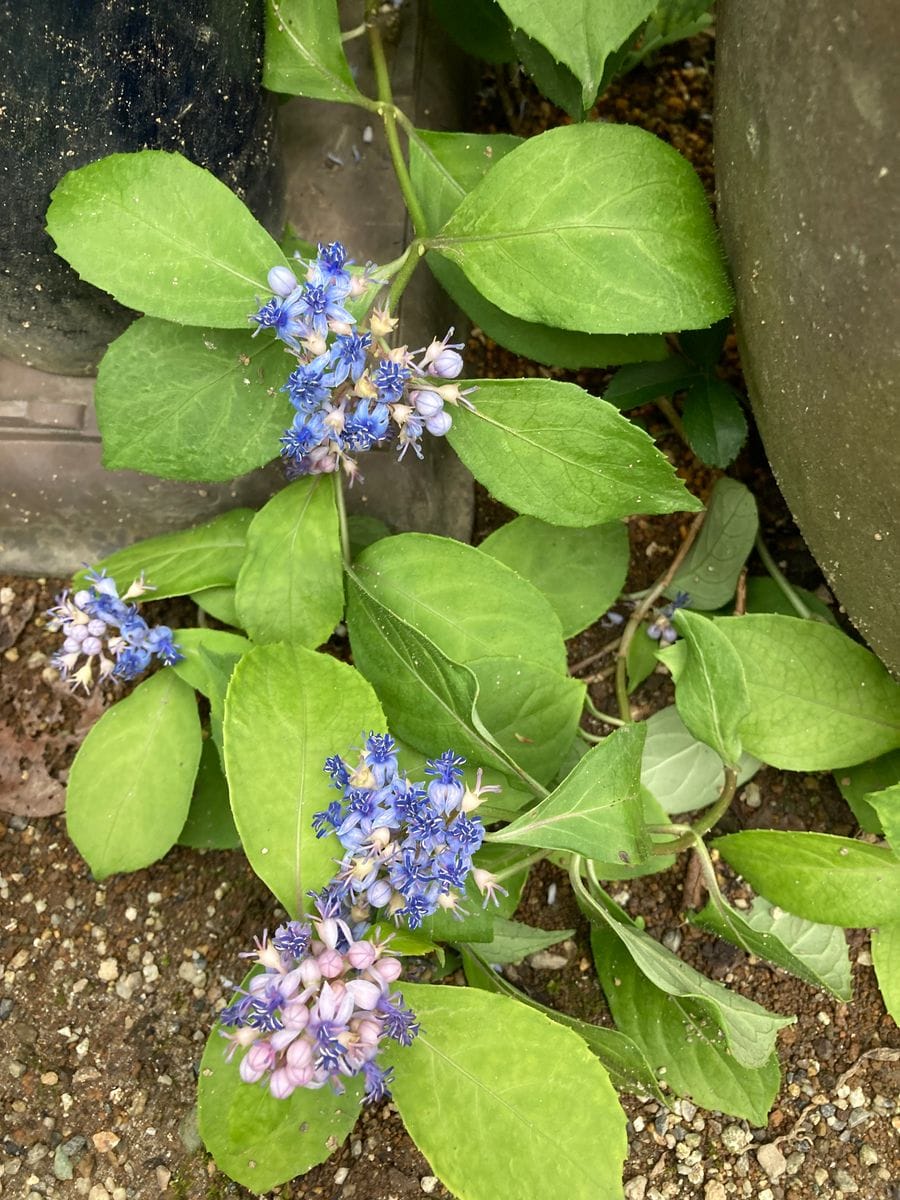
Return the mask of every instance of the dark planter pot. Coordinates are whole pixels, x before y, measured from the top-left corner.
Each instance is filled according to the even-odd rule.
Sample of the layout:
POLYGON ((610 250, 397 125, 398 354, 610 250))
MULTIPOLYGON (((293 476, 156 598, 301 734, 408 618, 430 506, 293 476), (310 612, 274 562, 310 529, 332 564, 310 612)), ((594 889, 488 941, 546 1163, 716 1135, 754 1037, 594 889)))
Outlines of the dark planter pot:
POLYGON ((788 504, 835 594, 865 638, 893 671, 900 672, 900 625, 895 616, 900 583, 900 473, 900 319, 896 233, 900 219, 900 173, 896 116, 900 106, 900 77, 896 48, 900 39, 900 8, 891 0, 852 7, 834 0, 744 2, 721 0, 717 6, 716 159, 722 232, 736 287, 738 332, 749 393, 770 461, 788 504))
POLYGON ((43 226, 50 193, 66 171, 112 153, 150 148, 178 151, 212 171, 237 193, 273 232, 279 233, 283 190, 278 156, 274 151, 274 99, 262 90, 263 0, 91 0, 11 0, 0 5, 0 44, 3 48, 2 94, 5 132, 2 167, 5 214, 0 233, 0 353, 40 369, 70 375, 91 374, 107 346, 135 315, 81 279, 57 256, 43 226))

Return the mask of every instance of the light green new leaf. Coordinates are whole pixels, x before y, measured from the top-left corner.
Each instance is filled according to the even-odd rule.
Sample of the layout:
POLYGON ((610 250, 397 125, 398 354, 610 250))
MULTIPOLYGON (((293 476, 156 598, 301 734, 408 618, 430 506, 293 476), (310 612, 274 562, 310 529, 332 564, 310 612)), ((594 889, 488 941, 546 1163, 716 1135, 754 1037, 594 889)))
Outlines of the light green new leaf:
POLYGON ((548 130, 507 154, 463 200, 429 247, 461 268, 471 283, 489 300, 521 319, 592 333, 650 333, 709 324, 729 313, 731 297, 703 188, 689 163, 663 142, 637 127, 591 123, 548 130))
POLYGON ((896 1024, 900 1025, 900 924, 892 924, 873 931, 871 938, 871 952, 876 975, 886 1009, 896 1024))
POLYGON ((550 796, 506 827, 487 836, 492 841, 574 851, 589 858, 629 863, 642 860, 650 851, 650 840, 644 824, 639 779, 641 755, 645 733, 643 724, 623 726, 591 749, 550 796))
POLYGON ((203 744, 194 790, 187 818, 178 838, 178 844, 198 849, 236 849, 242 844, 231 813, 227 782, 221 768, 219 754, 215 743, 208 739, 203 744))
POLYGON ((758 527, 756 501, 744 485, 728 478, 721 478, 714 486, 703 526, 665 594, 673 599, 678 592, 687 592, 690 596, 690 608, 701 611, 712 611, 725 605, 734 597, 740 573, 753 546, 758 527))
POLYGON ((786 970, 818 989, 824 989, 845 1002, 852 999, 852 980, 847 942, 842 929, 836 926, 814 923, 774 907, 762 897, 757 897, 748 912, 742 913, 723 902, 718 907, 712 900, 698 913, 688 915, 691 922, 716 934, 735 945, 786 970))
POLYGON ((266 0, 266 39, 263 84, 270 91, 367 106, 356 86, 343 50, 336 0, 266 0))
POLYGON ((201 1062, 198 1084, 198 1126, 203 1142, 222 1172, 255 1193, 263 1193, 302 1174, 329 1157, 350 1132, 359 1115, 360 1078, 346 1080, 347 1091, 339 1097, 330 1087, 314 1090, 299 1087, 285 1100, 275 1099, 265 1085, 251 1086, 242 1081, 238 1070, 243 1051, 239 1051, 230 1063, 225 1060, 227 1045, 217 1024, 210 1033, 201 1062))
POLYGON ((896 854, 900 855, 900 782, 880 791, 868 793, 865 798, 866 802, 875 812, 882 830, 887 840, 896 854))
POLYGON ((752 708, 741 727, 741 739, 748 752, 781 769, 812 771, 852 765, 900 747, 900 688, 877 658, 838 629, 822 623, 776 615, 749 614, 741 617, 716 619, 715 624, 728 637, 742 661, 752 708))
POLYGON ((565 64, 580 81, 582 90, 581 101, 585 110, 591 107, 597 95, 607 57, 622 46, 654 9, 658 0, 570 0, 564 5, 547 4, 541 0, 498 0, 512 24, 545 47, 556 61, 565 64))
POLYGON ((190 594, 190 597, 202 611, 227 625, 234 627, 239 626, 234 597, 235 589, 232 585, 206 588, 190 594))
POLYGON ((343 575, 340 536, 334 488, 342 484, 334 477, 312 476, 294 481, 277 494, 255 515, 247 534, 247 552, 236 583, 235 602, 240 623, 258 644, 284 641, 314 648, 326 641, 341 618, 344 606, 343 575))
POLYGON ((68 834, 99 881, 114 873, 138 870, 161 858, 175 844, 187 818, 202 745, 200 722, 193 690, 168 667, 140 683, 131 694, 105 711, 83 742, 72 765, 67 790, 66 815, 68 834))
MULTIPOLYGON (((668 353, 664 339, 656 335, 589 334, 521 320, 484 298, 454 263, 432 252, 425 261, 448 294, 489 337, 515 352, 545 364, 570 368, 597 367, 663 357, 668 353)), ((410 170, 412 182, 425 214, 427 232, 433 236, 444 226, 463 198, 501 158, 522 143, 522 139, 505 134, 481 135, 417 130, 410 134, 410 170)))
MULTIPOLYGON (((685 727, 674 705, 655 712, 645 723, 647 731, 640 779, 670 816, 704 808, 713 803, 721 793, 724 783, 724 766, 718 754, 708 746, 694 738, 685 727)), ((754 775, 761 765, 759 761, 744 753, 738 767, 738 785, 744 783, 754 775)))
POLYGON ((489 942, 479 945, 478 950, 485 960, 491 964, 520 963, 528 956, 565 940, 574 935, 574 930, 546 930, 533 927, 521 922, 495 917, 493 924, 493 937, 489 942))
POLYGON ((266 463, 278 455, 280 435, 289 419, 290 407, 279 390, 291 367, 282 344, 267 334, 254 341, 241 331, 184 327, 147 317, 134 322, 108 349, 100 365, 95 398, 103 445, 103 465, 109 469, 132 469, 166 478, 208 482, 230 480, 266 463))
MULTIPOLYGON (((752 1001, 712 981, 692 968, 635 925, 624 911, 604 894, 600 895, 602 922, 621 943, 639 971, 650 983, 670 997, 685 1001, 698 1021, 711 1021, 723 1035, 723 1050, 727 1048, 742 1067, 760 1068, 771 1058, 778 1030, 793 1023, 795 1019, 774 1014, 752 1001)), ((600 913, 593 909, 587 914, 595 926, 600 920, 600 913)), ((623 1026, 634 1037, 634 1032, 623 1026)))
POLYGON ((605 1070, 577 1035, 513 999, 467 988, 443 987, 403 983, 403 995, 423 1027, 409 1048, 394 1055, 393 1097, 408 1130, 436 1174, 454 1194, 472 1200, 526 1200, 560 1194, 571 1200, 620 1200, 621 1169, 626 1150, 625 1119, 605 1070))
POLYGON ((238 633, 202 627, 192 627, 174 631, 173 637, 184 657, 170 669, 210 700, 221 688, 219 671, 222 661, 227 662, 229 669, 252 647, 251 642, 238 633))
MULTIPOLYGON (((253 515, 252 509, 234 509, 193 528, 142 540, 99 561, 94 567, 115 578, 121 593, 143 573, 152 590, 143 598, 144 602, 185 594, 201 588, 232 585, 235 581, 246 550, 246 533, 253 515)), ((74 576, 74 589, 89 586, 83 569, 74 576)))
POLYGON ((681 719, 693 735, 716 751, 727 765, 737 767, 741 754, 740 726, 750 711, 750 701, 741 660, 727 638, 712 621, 681 609, 675 616, 675 623, 688 648, 687 661, 677 680, 676 691, 676 706, 681 719))
POLYGON ((868 927, 900 922, 900 861, 886 848, 827 834, 765 830, 751 830, 721 837, 714 843, 725 860, 772 903, 810 921, 851 927, 868 927))
POLYGON ((333 837, 317 839, 312 827, 313 813, 325 809, 334 796, 323 767, 326 758, 359 744, 360 731, 386 731, 386 722, 372 688, 355 669, 335 659, 297 646, 276 644, 254 648, 236 667, 228 689, 225 714, 225 759, 233 813, 250 864, 293 918, 299 916, 307 890, 321 888, 333 875, 338 843, 333 837))
POLYGON ((186 325, 230 329, 248 329, 248 314, 257 309, 256 298, 268 295, 267 271, 285 260, 280 248, 237 196, 214 175, 178 154, 153 149, 110 155, 67 173, 53 190, 46 226, 60 254, 86 281, 112 294, 120 303, 149 315, 186 325))
POLYGON ((595 622, 614 602, 624 586, 628 566, 629 544, 627 527, 619 522, 578 529, 551 525, 528 516, 520 516, 493 532, 479 547, 529 581, 546 596, 560 620, 564 638, 571 638, 595 622))
POLYGON ((867 793, 881 791, 892 786, 900 780, 900 749, 850 768, 835 771, 834 776, 842 795, 852 810, 862 829, 866 832, 880 835, 883 831, 876 812, 866 800, 867 793))
POLYGON ((493 970, 486 959, 484 946, 462 946, 461 954, 467 982, 471 986, 508 997, 529 1007, 573 1030, 581 1037, 607 1070, 611 1081, 618 1090, 630 1092, 639 1096, 650 1095, 665 1106, 667 1102, 642 1052, 632 1040, 619 1030, 591 1024, 560 1011, 546 1007, 516 988, 502 975, 493 970))
POLYGON ((777 1057, 773 1050, 756 1066, 745 1065, 730 1051, 724 1034, 710 1007, 690 996, 674 994, 657 986, 642 973, 612 930, 599 927, 592 930, 591 940, 597 970, 616 1024, 629 1036, 655 1068, 661 1071, 670 1088, 679 1096, 689 1096, 700 1105, 746 1119, 756 1126, 764 1126, 780 1084, 781 1075, 777 1057))
POLYGON ((632 514, 698 510, 703 506, 691 495, 647 435, 613 407, 570 383, 541 379, 481 380, 473 397, 477 411, 455 410, 449 440, 460 458, 497 499, 524 513, 555 525, 583 527, 607 523, 632 514))

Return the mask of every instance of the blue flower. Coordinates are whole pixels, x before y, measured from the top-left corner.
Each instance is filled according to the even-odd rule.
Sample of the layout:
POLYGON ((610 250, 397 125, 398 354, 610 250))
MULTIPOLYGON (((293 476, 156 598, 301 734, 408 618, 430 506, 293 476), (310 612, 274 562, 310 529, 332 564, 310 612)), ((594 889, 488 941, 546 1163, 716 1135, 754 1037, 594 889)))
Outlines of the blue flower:
POLYGON ((356 319, 341 305, 342 296, 329 286, 313 284, 307 284, 296 302, 296 309, 305 325, 324 338, 328 332, 329 322, 333 321, 353 325, 356 319))
POLYGON ((318 254, 312 265, 313 282, 323 286, 330 286, 339 297, 347 296, 352 282, 350 274, 345 268, 353 261, 347 259, 345 247, 338 240, 326 245, 318 243, 318 254))
POLYGON ((385 359, 380 362, 373 376, 373 382, 378 392, 379 400, 386 404, 399 402, 402 398, 405 386, 411 375, 411 371, 401 364, 390 359, 385 359))
POLYGON ((672 645, 677 639, 677 632, 671 620, 678 609, 688 606, 690 602, 690 597, 688 593, 679 591, 673 601, 660 610, 653 622, 649 624, 646 631, 648 636, 664 645, 672 645))
POLYGON ((299 351, 300 347, 298 337, 306 335, 309 331, 302 318, 303 306, 302 302, 303 288, 298 288, 287 297, 273 297, 259 308, 255 314, 251 314, 249 319, 257 323, 257 327, 252 336, 256 336, 264 328, 271 328, 278 338, 293 349, 299 351))
POLYGON ((372 345, 372 337, 369 332, 355 333, 337 335, 330 351, 330 359, 333 369, 327 378, 331 386, 336 386, 346 381, 349 376, 355 384, 366 369, 368 352, 372 345))
POLYGON ((345 422, 343 440, 346 448, 356 451, 365 451, 386 436, 390 419, 390 413, 386 403, 374 403, 371 408, 368 400, 363 399, 345 422))
POLYGON ((328 356, 323 354, 314 359, 309 363, 302 363, 291 372, 286 383, 280 390, 287 392, 294 407, 303 413, 311 414, 329 398, 330 390, 323 381, 324 369, 328 361, 328 356))
POLYGON ((316 412, 310 416, 298 412, 291 426, 281 437, 281 453, 283 457, 299 459, 306 455, 328 437, 321 414, 316 412))

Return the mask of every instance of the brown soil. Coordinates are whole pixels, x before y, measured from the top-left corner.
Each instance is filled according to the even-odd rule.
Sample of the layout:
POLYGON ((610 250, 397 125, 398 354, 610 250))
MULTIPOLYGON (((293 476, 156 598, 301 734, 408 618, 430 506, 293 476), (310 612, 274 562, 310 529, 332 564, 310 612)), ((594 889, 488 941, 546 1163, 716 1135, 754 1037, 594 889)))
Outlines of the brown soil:
MULTIPOLYGON (((3 976, 0 992, 1 1196, 10 1200, 79 1196, 102 1200, 165 1195, 202 1198, 249 1196, 217 1171, 199 1144, 192 1110, 197 1067, 213 1015, 239 970, 237 955, 275 915, 268 892, 238 853, 175 850, 153 868, 97 885, 67 838, 62 816, 13 816, 0 822, 0 898, 3 904, 3 976)), ((785 1081, 765 1130, 679 1102, 671 1113, 625 1096, 629 1122, 628 1200, 735 1196, 777 1200, 858 1196, 860 1200, 897 1200, 898 1031, 883 1010, 863 932, 849 934, 856 997, 849 1007, 693 928, 684 921, 684 888, 694 891, 687 859, 666 874, 616 886, 615 896, 694 965, 770 1008, 799 1018, 779 1039, 785 1081), (786 1172, 770 1180, 757 1162, 755 1149, 776 1140, 786 1159, 786 1172)), ((58 806, 68 767, 80 739, 111 697, 74 698, 47 667, 53 646, 40 617, 62 582, 5 578, 0 596, 0 795, 39 814, 58 806)), ((711 190, 709 39, 693 40, 669 51, 606 95, 601 116, 643 125, 667 138, 692 159, 711 190)), ((391 1105, 364 1113, 350 1138, 327 1163, 275 1192, 284 1197, 389 1200, 447 1194, 411 1142, 391 1105)), ((544 863, 533 874, 518 915, 536 926, 575 928, 574 940, 555 948, 567 963, 561 968, 509 967, 509 977, 540 1001, 599 1023, 610 1021, 590 964, 587 930, 561 872, 544 863)), ((800 775, 764 769, 736 801, 721 829, 758 826, 855 834, 855 823, 828 775, 800 775)), ((794 580, 815 590, 822 582, 779 496, 757 441, 752 439, 733 472, 757 494, 766 537, 794 580)), ((630 589, 646 587, 662 572, 686 530, 681 518, 633 520, 630 589)), ((651 407, 640 415, 698 494, 706 495, 716 475, 693 460, 651 407)), ((483 357, 485 374, 503 376, 544 372, 489 345, 475 330, 470 351, 483 357)), ((533 132, 559 118, 526 86, 511 98, 525 110, 520 132, 533 132)), ((613 635, 598 625, 570 643, 570 662, 594 653, 613 635)), ((653 674, 637 695, 647 713, 672 698, 665 677, 653 674)), ((509 515, 480 493, 476 542, 509 515)), ((613 707, 608 679, 591 685, 597 707, 613 707)), ((489 129, 501 102, 487 89, 481 125, 489 129)), ((606 385, 604 372, 571 375, 594 393, 606 385)), ((185 623, 188 608, 165 616, 172 624, 185 623)), ((733 346, 727 373, 740 380, 733 346)))

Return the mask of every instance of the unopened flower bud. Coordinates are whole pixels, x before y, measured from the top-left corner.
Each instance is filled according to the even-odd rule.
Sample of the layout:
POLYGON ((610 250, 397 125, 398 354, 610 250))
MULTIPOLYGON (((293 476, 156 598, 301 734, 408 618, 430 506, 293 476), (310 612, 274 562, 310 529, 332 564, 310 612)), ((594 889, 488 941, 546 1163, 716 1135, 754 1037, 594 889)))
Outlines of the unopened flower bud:
POLYGON ((402 973, 402 965, 399 959, 392 957, 383 957, 373 964, 371 970, 379 976, 384 982, 389 984, 396 981, 402 973))
POLYGON ((336 979, 343 973, 344 967, 344 962, 343 957, 340 952, 335 949, 326 949, 319 955, 317 960, 320 972, 325 979, 336 979))
POLYGON ((379 908, 383 908, 391 902, 392 894, 392 889, 390 883, 384 879, 380 879, 369 888, 367 893, 369 902, 372 907, 379 908))
POLYGON ((425 428, 434 436, 443 436, 448 433, 452 425, 452 416, 445 410, 443 410, 425 420, 425 428))
POLYGON ((398 326, 398 318, 392 317, 387 309, 381 309, 375 308, 372 313, 369 320, 369 328, 374 335, 378 337, 386 337, 398 326))
POLYGON ((286 1099, 293 1091, 295 1086, 291 1080, 289 1072, 286 1068, 280 1068, 273 1071, 269 1081, 269 1089, 272 1095, 276 1099, 286 1099))
POLYGON ((293 272, 285 266, 275 266, 268 273, 267 279, 269 287, 274 294, 285 298, 298 287, 298 282, 293 272))
POLYGON ((353 943, 346 953, 347 960, 354 969, 361 970, 368 969, 377 960, 377 950, 371 941, 362 940, 353 943))
POLYGON ((415 406, 417 412, 424 418, 429 419, 443 412, 444 400, 436 391, 427 390, 416 390, 410 394, 410 399, 415 406))
POLYGON ((440 353, 431 366, 429 373, 442 378, 455 379, 461 374, 464 364, 462 357, 456 350, 446 349, 440 353))

